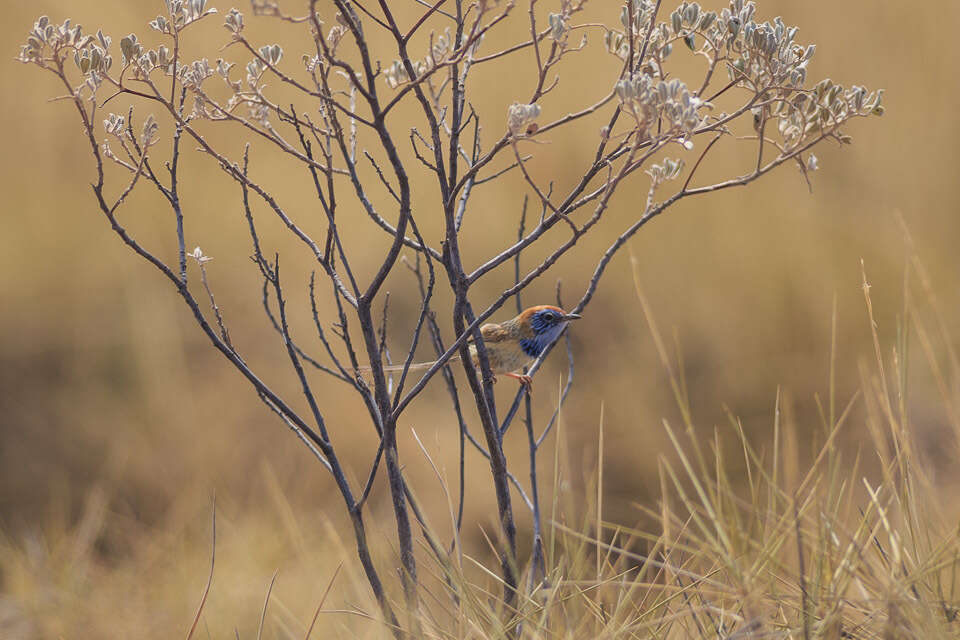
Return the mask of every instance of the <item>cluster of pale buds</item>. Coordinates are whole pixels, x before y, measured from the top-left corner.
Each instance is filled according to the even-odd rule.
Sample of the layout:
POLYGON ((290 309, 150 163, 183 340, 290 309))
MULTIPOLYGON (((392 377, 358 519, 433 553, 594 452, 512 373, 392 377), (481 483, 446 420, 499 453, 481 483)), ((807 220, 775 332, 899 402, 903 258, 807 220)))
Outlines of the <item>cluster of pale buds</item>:
POLYGON ((621 103, 638 117, 642 124, 649 125, 661 118, 665 119, 670 126, 669 131, 684 133, 690 133, 700 126, 703 120, 699 113, 699 109, 711 106, 689 91, 684 83, 677 79, 669 81, 655 81, 653 77, 644 72, 618 81, 615 86, 616 93, 621 103))

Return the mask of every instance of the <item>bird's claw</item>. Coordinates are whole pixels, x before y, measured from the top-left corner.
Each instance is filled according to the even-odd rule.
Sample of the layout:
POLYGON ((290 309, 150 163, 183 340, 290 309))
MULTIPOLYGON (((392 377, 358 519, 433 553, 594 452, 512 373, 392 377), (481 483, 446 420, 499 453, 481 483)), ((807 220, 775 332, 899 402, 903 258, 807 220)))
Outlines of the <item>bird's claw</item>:
POLYGON ((532 377, 525 374, 521 374, 509 373, 505 375, 507 375, 514 378, 518 380, 521 385, 529 392, 533 391, 532 390, 532 377))

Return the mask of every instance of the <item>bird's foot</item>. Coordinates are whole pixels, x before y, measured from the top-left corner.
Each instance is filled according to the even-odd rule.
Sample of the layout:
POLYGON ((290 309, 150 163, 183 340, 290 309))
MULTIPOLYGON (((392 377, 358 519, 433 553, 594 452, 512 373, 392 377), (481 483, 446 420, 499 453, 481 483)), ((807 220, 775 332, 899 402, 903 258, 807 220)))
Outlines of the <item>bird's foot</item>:
POLYGON ((526 388, 528 392, 532 392, 532 377, 525 374, 508 373, 504 375, 514 378, 518 380, 520 384, 526 388))

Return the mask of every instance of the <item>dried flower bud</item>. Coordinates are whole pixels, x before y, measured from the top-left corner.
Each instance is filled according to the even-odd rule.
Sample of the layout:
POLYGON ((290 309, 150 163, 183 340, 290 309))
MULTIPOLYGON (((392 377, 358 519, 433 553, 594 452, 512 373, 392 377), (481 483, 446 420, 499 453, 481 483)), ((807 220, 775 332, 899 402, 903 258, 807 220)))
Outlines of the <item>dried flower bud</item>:
POLYGON ((204 59, 195 61, 189 65, 180 68, 180 81, 186 87, 194 91, 198 91, 205 80, 213 75, 214 71, 205 57, 204 59))
POLYGON ((153 115, 151 113, 145 121, 142 130, 140 141, 141 146, 145 149, 155 143, 159 127, 153 115))
POLYGON ((277 44, 272 45, 265 45, 260 48, 259 51, 260 56, 272 66, 276 66, 282 57, 282 48, 277 44))
POLYGON ((143 50, 142 46, 138 41, 136 34, 131 34, 121 39, 120 45, 124 66, 132 63, 140 57, 143 50))
POLYGON ((541 110, 540 106, 536 104, 529 104, 513 103, 508 109, 508 129, 516 136, 527 134, 527 129, 540 114, 541 110))
POLYGON ((234 36, 238 36, 243 31, 244 23, 243 14, 234 8, 229 11, 226 16, 224 25, 234 36))
POLYGON ((192 253, 187 254, 196 261, 199 265, 203 265, 203 264, 212 260, 213 258, 204 254, 199 246, 196 246, 192 253))
POLYGON ((560 43, 564 43, 569 32, 569 27, 567 23, 568 18, 569 17, 561 13, 550 13, 548 16, 548 22, 551 29, 550 34, 554 41, 560 43))
POLYGON ((662 164, 653 164, 645 171, 651 178, 651 188, 654 189, 665 181, 676 179, 680 174, 684 165, 683 160, 679 158, 677 159, 665 158, 662 164))
POLYGON ((148 24, 153 29, 161 33, 166 33, 164 34, 172 33, 172 27, 167 19, 163 16, 158 16, 148 24))
POLYGON ((333 52, 339 44, 343 37, 347 32, 346 26, 338 25, 334 25, 330 30, 327 37, 327 44, 333 52))
POLYGON ((110 113, 107 119, 104 120, 104 127, 107 134, 119 137, 123 134, 125 125, 125 118, 121 115, 110 113))

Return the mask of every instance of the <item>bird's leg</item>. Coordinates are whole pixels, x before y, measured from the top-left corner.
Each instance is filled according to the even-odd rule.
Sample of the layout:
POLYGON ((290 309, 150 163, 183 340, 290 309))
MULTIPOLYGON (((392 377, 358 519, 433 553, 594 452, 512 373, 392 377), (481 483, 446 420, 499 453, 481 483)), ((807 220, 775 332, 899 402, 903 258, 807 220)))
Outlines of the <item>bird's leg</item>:
POLYGON ((504 375, 517 379, 520 383, 520 384, 526 388, 529 393, 532 389, 532 377, 528 375, 524 374, 511 373, 507 373, 504 375))

